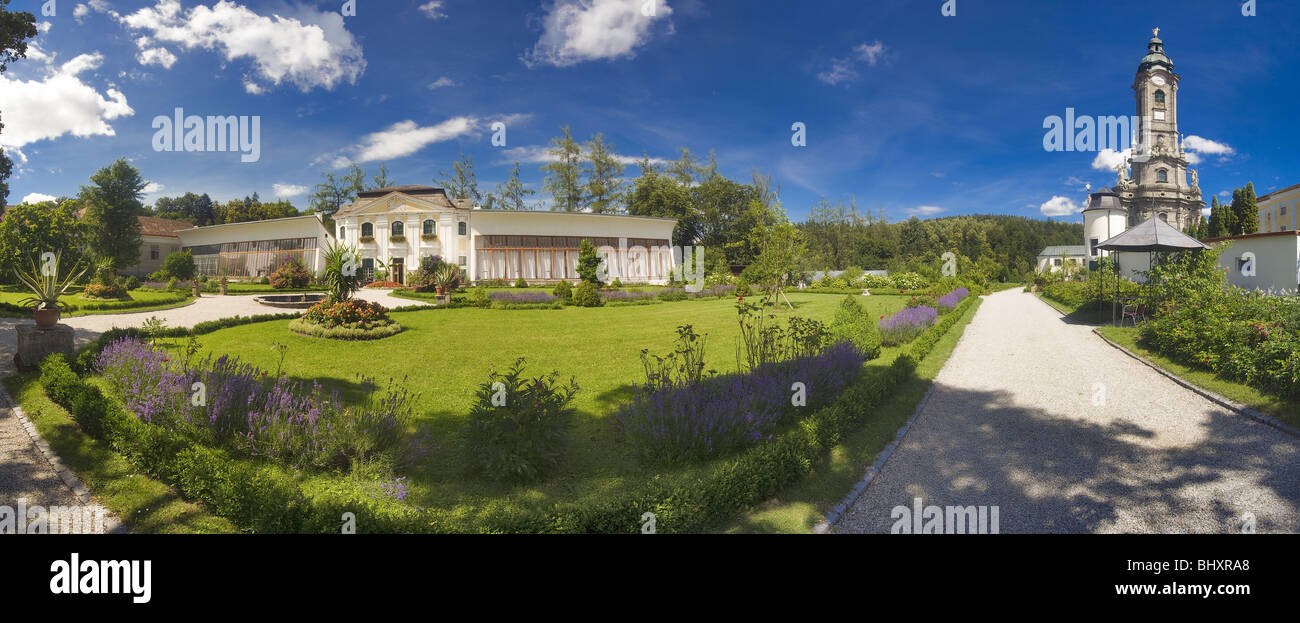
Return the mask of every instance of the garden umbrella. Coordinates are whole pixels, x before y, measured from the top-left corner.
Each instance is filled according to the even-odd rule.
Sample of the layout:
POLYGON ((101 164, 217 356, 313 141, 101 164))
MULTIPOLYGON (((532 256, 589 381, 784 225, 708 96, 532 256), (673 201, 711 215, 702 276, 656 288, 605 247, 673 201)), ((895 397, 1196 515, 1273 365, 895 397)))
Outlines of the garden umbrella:
MULTIPOLYGON (((1206 250, 1212 248, 1179 231, 1157 217, 1153 217, 1099 244, 1096 248, 1117 252, 1148 252, 1150 258, 1157 252, 1169 252, 1199 249, 1206 250)), ((1114 319, 1115 302, 1112 298, 1112 322, 1114 319)), ((1153 262, 1148 263, 1153 266, 1153 262)))

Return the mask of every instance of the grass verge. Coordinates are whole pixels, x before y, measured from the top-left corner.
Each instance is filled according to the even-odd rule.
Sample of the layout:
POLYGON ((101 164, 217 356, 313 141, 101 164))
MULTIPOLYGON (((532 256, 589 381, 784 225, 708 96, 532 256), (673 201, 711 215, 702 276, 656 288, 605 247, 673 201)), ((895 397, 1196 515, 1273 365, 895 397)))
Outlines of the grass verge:
POLYGON ((1187 382, 1275 418, 1293 427, 1300 427, 1300 403, 1291 402, 1264 392, 1253 387, 1222 378, 1212 372, 1187 366, 1167 358, 1145 347, 1138 342, 1138 330, 1134 328, 1101 327, 1097 330, 1107 338, 1170 373, 1187 382))
POLYGON ((138 533, 229 533, 238 531, 230 522, 209 512, 200 505, 184 501, 177 493, 165 484, 138 472, 128 460, 114 452, 104 443, 93 439, 80 430, 66 410, 49 400, 34 373, 5 377, 4 382, 8 391, 50 446, 70 469, 93 491, 95 498, 124 522, 131 531, 138 533))
POLYGON ((839 503, 865 473, 880 452, 912 414, 930 386, 933 379, 946 362, 983 301, 977 301, 955 325, 939 340, 934 349, 920 364, 913 378, 897 387, 894 395, 864 426, 848 435, 815 465, 810 475, 786 489, 777 497, 746 513, 722 529, 728 533, 807 533, 826 516, 827 511, 839 503))

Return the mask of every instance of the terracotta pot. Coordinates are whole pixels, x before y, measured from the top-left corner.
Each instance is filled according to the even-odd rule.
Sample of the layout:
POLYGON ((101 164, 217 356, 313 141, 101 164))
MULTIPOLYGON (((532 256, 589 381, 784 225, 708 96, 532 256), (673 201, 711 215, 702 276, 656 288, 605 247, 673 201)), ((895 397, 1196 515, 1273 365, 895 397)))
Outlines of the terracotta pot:
POLYGON ((223 296, 227 295, 228 285, 227 283, 221 283, 220 286, 220 294, 223 296))
POLYGON ((440 296, 445 295, 445 289, 446 288, 439 286, 435 288, 436 294, 440 296))
POLYGON ((200 296, 200 287, 197 282, 193 284, 192 289, 193 296, 198 297, 200 296))
POLYGON ((38 309, 34 310, 34 318, 38 327, 45 329, 51 328, 58 324, 60 317, 60 310, 58 307, 49 309, 38 309))

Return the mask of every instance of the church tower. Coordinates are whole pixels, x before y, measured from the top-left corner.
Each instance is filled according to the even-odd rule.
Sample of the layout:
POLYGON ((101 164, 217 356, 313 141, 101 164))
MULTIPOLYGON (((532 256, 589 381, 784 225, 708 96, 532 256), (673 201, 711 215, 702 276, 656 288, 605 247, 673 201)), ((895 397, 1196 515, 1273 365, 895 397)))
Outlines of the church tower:
POLYGON ((1128 212, 1129 225, 1133 226, 1154 216, 1183 231, 1190 223, 1198 222, 1205 203, 1201 197, 1197 172, 1189 169, 1178 128, 1178 93, 1181 77, 1174 73, 1174 63, 1165 53, 1156 28, 1148 45, 1148 53, 1141 61, 1132 87, 1135 93, 1139 125, 1132 157, 1119 170, 1119 183, 1112 189, 1128 212))

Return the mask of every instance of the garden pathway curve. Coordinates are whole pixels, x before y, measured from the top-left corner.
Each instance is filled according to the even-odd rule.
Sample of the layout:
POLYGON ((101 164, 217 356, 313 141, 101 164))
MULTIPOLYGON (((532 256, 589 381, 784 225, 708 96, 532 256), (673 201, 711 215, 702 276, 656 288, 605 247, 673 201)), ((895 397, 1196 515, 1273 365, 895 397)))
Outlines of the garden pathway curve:
MULTIPOLYGON (((37 504, 46 508, 79 504, 78 497, 42 453, 0 389, 0 505, 17 509, 19 499, 29 508, 37 504)), ((226 297, 207 295, 187 306, 159 311, 81 316, 65 318, 61 321, 74 328, 78 348, 95 339, 103 332, 113 328, 140 327, 146 319, 155 316, 161 318, 171 327, 191 327, 197 323, 235 316, 245 316, 293 311, 262 306, 251 299, 256 295, 226 297)), ((33 322, 29 319, 0 318, 0 376, 7 376, 14 373, 13 357, 16 346, 16 324, 33 322)), ((426 304, 416 301, 394 297, 385 290, 361 290, 356 297, 395 307, 426 304)), ((109 530, 116 523, 111 520, 109 530)))
POLYGON ((1251 517, 1258 532, 1297 532, 1300 528, 1300 439, 1230 411, 1181 386, 1102 341, 1089 326, 1072 324, 1032 294, 1012 289, 988 296, 932 387, 932 393, 910 429, 867 488, 834 527, 834 532, 891 532, 894 507, 912 508, 917 497, 927 506, 997 506, 1001 533, 1199 533, 1240 532, 1251 517))

